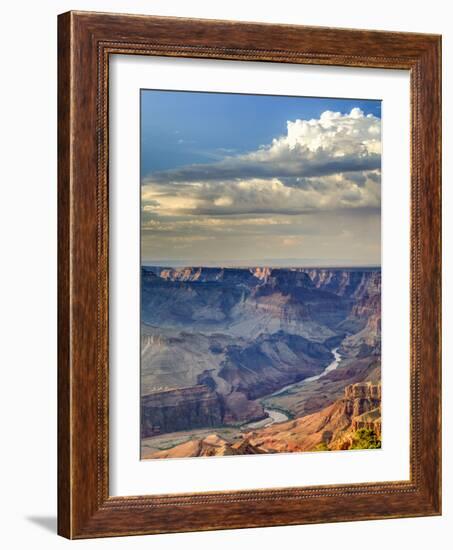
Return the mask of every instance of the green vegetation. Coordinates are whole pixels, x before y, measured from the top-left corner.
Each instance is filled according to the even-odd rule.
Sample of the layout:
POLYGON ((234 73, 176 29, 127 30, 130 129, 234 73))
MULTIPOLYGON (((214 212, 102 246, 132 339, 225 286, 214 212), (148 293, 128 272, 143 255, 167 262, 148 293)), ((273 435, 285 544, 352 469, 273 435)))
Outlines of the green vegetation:
POLYGON ((314 451, 330 451, 330 450, 326 442, 321 442, 312 449, 314 451))
POLYGON ((362 428, 353 433, 352 442, 350 449, 377 449, 381 448, 381 441, 372 429, 362 428))

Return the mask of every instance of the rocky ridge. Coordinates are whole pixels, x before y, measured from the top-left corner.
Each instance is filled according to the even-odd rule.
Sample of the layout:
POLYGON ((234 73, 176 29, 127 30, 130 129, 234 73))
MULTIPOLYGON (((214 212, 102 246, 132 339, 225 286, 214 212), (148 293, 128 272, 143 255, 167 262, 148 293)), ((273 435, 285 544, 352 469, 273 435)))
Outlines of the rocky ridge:
POLYGON ((150 455, 145 455, 143 458, 147 459, 152 458, 176 458, 199 457, 226 456, 252 454, 266 454, 267 451, 257 448, 252 445, 246 440, 238 441, 231 443, 215 434, 211 434, 202 439, 194 439, 168 450, 159 451, 150 455))
POLYGON ((170 449, 149 454, 143 458, 167 458, 201 456, 216 456, 254 454, 264 454, 280 452, 295 452, 321 450, 344 450, 352 448, 358 432, 363 429, 371 431, 379 442, 381 434, 381 384, 362 383, 349 385, 344 389, 344 397, 316 413, 243 434, 241 439, 230 442, 213 434, 201 439, 193 439, 170 449))
POLYGON ((380 384, 361 383, 347 386, 344 391, 344 397, 321 410, 315 413, 251 433, 247 433, 244 437, 253 445, 266 451, 281 452, 308 451, 313 450, 320 444, 324 444, 326 450, 330 450, 349 447, 338 445, 340 440, 344 443, 346 432, 353 433, 361 421, 363 415, 372 411, 376 411, 376 417, 372 424, 378 426, 380 435, 380 418, 381 388, 380 384))

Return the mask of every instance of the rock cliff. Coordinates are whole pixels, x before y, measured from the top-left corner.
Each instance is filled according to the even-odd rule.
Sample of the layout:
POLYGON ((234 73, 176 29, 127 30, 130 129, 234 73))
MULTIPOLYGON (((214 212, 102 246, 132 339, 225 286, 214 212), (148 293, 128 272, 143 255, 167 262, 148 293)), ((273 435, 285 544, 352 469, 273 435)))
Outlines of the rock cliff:
POLYGON ((380 420, 381 388, 380 384, 361 383, 347 386, 344 391, 344 397, 318 412, 297 419, 245 434, 248 441, 253 445, 268 452, 287 452, 315 450, 318 446, 322 445, 324 450, 331 450, 346 449, 350 448, 354 432, 361 428, 375 429, 379 437, 381 430, 380 420))
POLYGON ((152 393, 141 398, 141 429, 142 437, 147 437, 163 433, 200 427, 221 425, 223 417, 223 410, 221 402, 217 394, 205 386, 200 385, 186 388, 181 388, 152 393))
MULTIPOLYGON (((345 450, 353 448, 360 430, 367 430, 373 434, 373 445, 379 446, 381 434, 381 384, 361 383, 347 386, 344 391, 344 397, 316 413, 242 434, 242 438, 229 442, 215 434, 202 439, 193 439, 169 449, 148 454, 143 458, 165 458, 203 456, 223 456, 231 454, 256 454, 286 452, 298 452, 318 450, 345 450)), ((368 448, 362 443, 361 448, 368 448)))
POLYGON ((253 420, 259 420, 267 416, 262 407, 257 401, 251 401, 242 393, 234 391, 224 396, 204 385, 158 391, 141 397, 141 429, 142 437, 149 437, 161 434, 198 428, 219 426, 225 424, 233 424, 253 420))

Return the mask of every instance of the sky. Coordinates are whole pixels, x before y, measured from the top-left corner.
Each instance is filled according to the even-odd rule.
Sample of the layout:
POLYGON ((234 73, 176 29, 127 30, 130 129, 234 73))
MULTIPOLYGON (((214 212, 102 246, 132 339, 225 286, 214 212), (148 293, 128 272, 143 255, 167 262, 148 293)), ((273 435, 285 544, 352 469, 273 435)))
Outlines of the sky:
POLYGON ((141 193, 142 199, 141 230, 142 264, 209 266, 359 266, 380 265, 381 127, 381 102, 373 100, 320 98, 141 90, 141 193))

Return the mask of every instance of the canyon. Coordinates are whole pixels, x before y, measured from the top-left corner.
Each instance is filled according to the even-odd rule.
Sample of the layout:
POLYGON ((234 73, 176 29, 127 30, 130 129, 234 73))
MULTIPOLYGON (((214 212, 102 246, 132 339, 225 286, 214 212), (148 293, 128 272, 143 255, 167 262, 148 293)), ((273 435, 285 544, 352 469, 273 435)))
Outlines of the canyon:
MULTIPOLYGON (((215 456, 219 453, 244 454, 271 452, 255 433, 279 429, 287 440, 300 441, 292 446, 276 445, 282 449, 307 450, 297 437, 287 433, 284 421, 295 422, 321 412, 344 399, 345 388, 358 384, 380 384, 381 294, 381 274, 379 268, 271 268, 267 267, 229 268, 142 266, 141 303, 141 414, 142 458, 157 458, 172 449, 183 456, 215 456), (336 368, 329 368, 337 358, 336 368)), ((377 423, 377 405, 372 416, 356 424, 360 430, 377 423)), ((315 438, 301 427, 301 436, 312 442, 315 438)), ((355 413, 340 431, 350 430, 355 413)))
POLYGON ((220 456, 254 454, 271 454, 281 452, 293 452, 347 450, 361 447, 357 446, 358 437, 363 431, 373 433, 375 437, 375 448, 380 448, 381 424, 381 384, 358 383, 346 386, 343 397, 320 411, 300 418, 244 433, 230 441, 215 434, 210 434, 201 438, 194 438, 166 450, 157 451, 149 455, 145 454, 143 458, 176 458, 200 456, 220 456))

